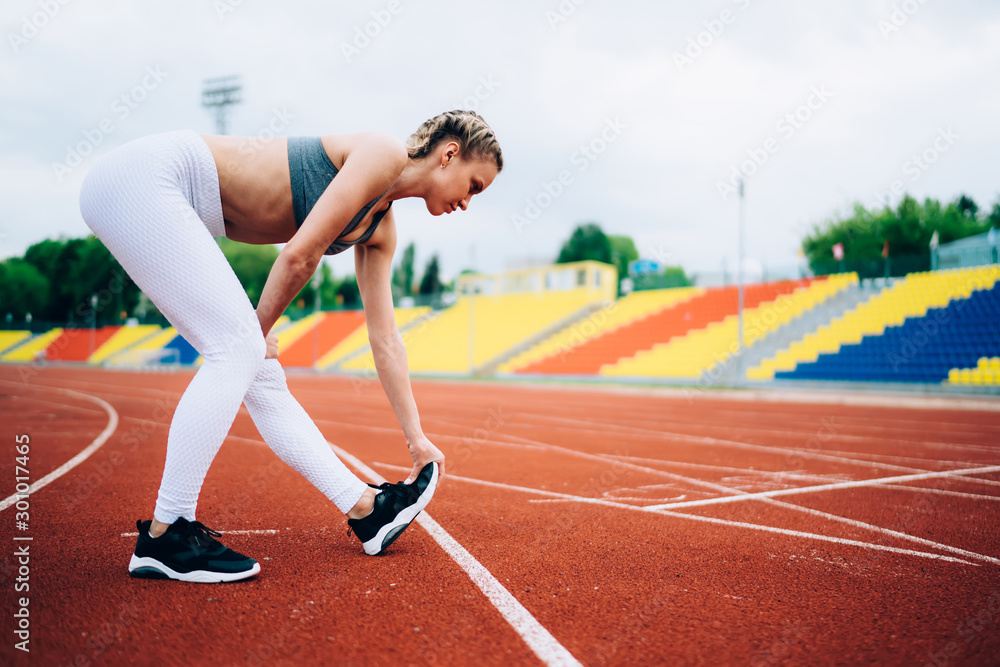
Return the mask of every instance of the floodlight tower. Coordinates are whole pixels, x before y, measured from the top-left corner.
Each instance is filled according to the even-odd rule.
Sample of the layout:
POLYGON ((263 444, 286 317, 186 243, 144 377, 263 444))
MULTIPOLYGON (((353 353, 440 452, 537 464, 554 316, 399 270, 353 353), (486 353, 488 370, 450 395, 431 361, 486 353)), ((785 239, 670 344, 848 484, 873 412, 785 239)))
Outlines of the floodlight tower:
POLYGON ((223 135, 227 134, 226 122, 229 107, 242 102, 242 85, 238 74, 229 76, 207 79, 203 81, 202 104, 204 108, 215 110, 217 134, 223 135))
POLYGON ((736 358, 736 385, 742 385, 744 371, 742 357, 744 350, 744 277, 743 271, 744 267, 745 205, 745 180, 740 178, 738 192, 739 200, 738 241, 737 275, 738 291, 738 334, 736 358))

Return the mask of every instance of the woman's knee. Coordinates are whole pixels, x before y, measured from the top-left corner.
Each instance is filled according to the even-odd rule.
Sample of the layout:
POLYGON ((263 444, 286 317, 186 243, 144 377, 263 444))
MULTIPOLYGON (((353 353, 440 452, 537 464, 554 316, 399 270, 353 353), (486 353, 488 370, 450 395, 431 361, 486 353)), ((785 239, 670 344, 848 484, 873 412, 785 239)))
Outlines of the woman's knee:
POLYGON ((206 363, 221 363, 234 365, 246 370, 251 378, 255 377, 264 361, 266 352, 266 342, 259 328, 254 331, 246 331, 234 332, 226 338, 224 342, 203 354, 206 363))

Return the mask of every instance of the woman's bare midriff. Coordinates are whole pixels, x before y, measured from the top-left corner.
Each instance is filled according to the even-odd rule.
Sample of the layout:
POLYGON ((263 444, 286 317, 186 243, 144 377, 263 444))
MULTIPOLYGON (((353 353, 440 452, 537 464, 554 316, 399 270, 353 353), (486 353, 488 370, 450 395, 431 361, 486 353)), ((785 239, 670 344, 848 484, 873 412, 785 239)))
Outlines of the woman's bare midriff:
MULTIPOLYGON (((290 180, 286 137, 268 138, 201 135, 214 156, 219 176, 221 200, 227 237, 235 241, 252 244, 287 243, 296 231, 290 180)), ((335 136, 324 136, 322 140, 328 155, 335 166, 343 165, 345 157, 335 136)), ((367 224, 363 224, 345 240, 350 240, 364 233, 367 224)))

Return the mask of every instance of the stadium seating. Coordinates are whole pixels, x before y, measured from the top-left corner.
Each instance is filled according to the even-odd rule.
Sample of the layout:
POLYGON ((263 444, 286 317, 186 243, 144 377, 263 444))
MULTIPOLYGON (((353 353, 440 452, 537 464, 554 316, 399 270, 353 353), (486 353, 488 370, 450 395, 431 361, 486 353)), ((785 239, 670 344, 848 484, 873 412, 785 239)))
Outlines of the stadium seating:
POLYGON ((10 350, 16 346, 31 338, 31 332, 20 330, 10 330, 6 331, 0 331, 0 355, 10 350))
POLYGON ((89 363, 101 363, 113 356, 121 353, 139 342, 151 337, 160 332, 160 327, 156 325, 121 326, 115 333, 88 358, 89 363))
POLYGON ((994 285, 1000 276, 999 266, 911 274, 876 296, 768 360, 749 374, 754 379, 779 378, 919 382, 940 382, 948 378, 950 370, 975 365, 980 357, 1000 354, 1000 297, 994 285))
MULTIPOLYGON (((521 293, 490 296, 462 297, 452 306, 433 318, 409 330, 405 339, 410 371, 426 373, 470 373, 470 323, 475 331, 472 342, 473 368, 482 366, 523 341, 594 303, 594 295, 587 289, 521 293)), ((375 368, 369 352, 345 363, 341 366, 347 370, 368 370, 375 368)))
MULTIPOLYGON (((708 326, 689 329, 686 335, 675 337, 638 352, 600 370, 601 375, 626 376, 652 376, 694 379, 736 350, 738 327, 738 294, 735 288, 723 288, 716 297, 722 299, 706 305, 704 318, 698 318, 708 326)), ((763 323, 777 321, 784 309, 785 300, 777 302, 778 296, 788 300, 795 289, 806 290, 810 284, 809 279, 745 286, 744 306, 747 319, 744 323, 745 332, 755 336, 763 323)))
MULTIPOLYGON (((700 291, 667 307, 588 340, 567 351, 519 369, 520 373, 546 373, 592 375, 600 373, 603 367, 615 365, 621 360, 707 326, 737 312, 738 308, 738 294, 735 286, 700 291)), ((805 281, 786 281, 774 283, 747 286, 745 290, 745 307, 751 308, 766 300, 774 299, 778 294, 788 293, 805 281)), ((638 367, 630 366, 630 371, 638 367)))
POLYGON ((48 345, 45 350, 45 356, 48 361, 85 361, 120 330, 121 326, 107 326, 97 328, 63 329, 61 334, 48 345))
POLYGON ((61 336, 63 328, 55 328, 47 332, 34 336, 30 339, 4 353, 0 360, 12 362, 30 362, 43 355, 51 343, 61 336))
POLYGON ((543 369, 557 366, 565 354, 585 342, 605 333, 645 317, 704 292, 701 288, 674 288, 633 292, 617 300, 610 305, 574 322, 498 367, 498 372, 521 372, 525 373, 542 372, 560 372, 556 370, 548 371, 543 369))
MULTIPOLYGON (((365 323, 323 355, 317 364, 318 369, 334 369, 343 361, 361 352, 368 346, 368 331, 365 323)), ((431 313, 431 309, 427 307, 413 307, 411 308, 396 308, 394 314, 397 327, 402 331, 412 322, 431 313)), ((372 361, 371 367, 375 368, 372 361)))
POLYGON ((324 312, 312 317, 315 323, 289 344, 284 343, 283 336, 279 335, 280 363, 286 367, 311 367, 329 351, 361 327, 364 323, 364 311, 355 311, 342 311, 324 312))
MULTIPOLYGON (((738 350, 738 314, 730 314, 721 321, 710 323, 706 328, 694 330, 682 337, 678 337, 601 370, 601 375, 661 377, 695 379, 710 371, 718 364, 726 361, 738 350)), ((855 273, 819 279, 748 286, 746 293, 744 315, 744 345, 750 347, 764 337, 857 281, 855 273), (789 284, 794 287, 791 292, 787 291, 789 284)))
POLYGON ((948 382, 957 385, 977 385, 1000 386, 1000 357, 980 357, 975 368, 950 369, 948 375, 948 382))

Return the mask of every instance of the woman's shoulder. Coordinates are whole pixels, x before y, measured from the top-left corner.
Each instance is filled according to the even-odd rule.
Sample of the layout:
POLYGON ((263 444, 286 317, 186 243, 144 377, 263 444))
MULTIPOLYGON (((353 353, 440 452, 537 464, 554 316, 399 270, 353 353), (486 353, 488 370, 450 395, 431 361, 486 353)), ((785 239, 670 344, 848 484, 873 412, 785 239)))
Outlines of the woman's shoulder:
POLYGON ((404 143, 392 135, 384 132, 361 132, 350 134, 326 135, 321 136, 321 141, 330 153, 335 153, 342 165, 353 155, 362 156, 367 160, 377 160, 401 171, 405 167, 408 156, 407 149, 404 143))

